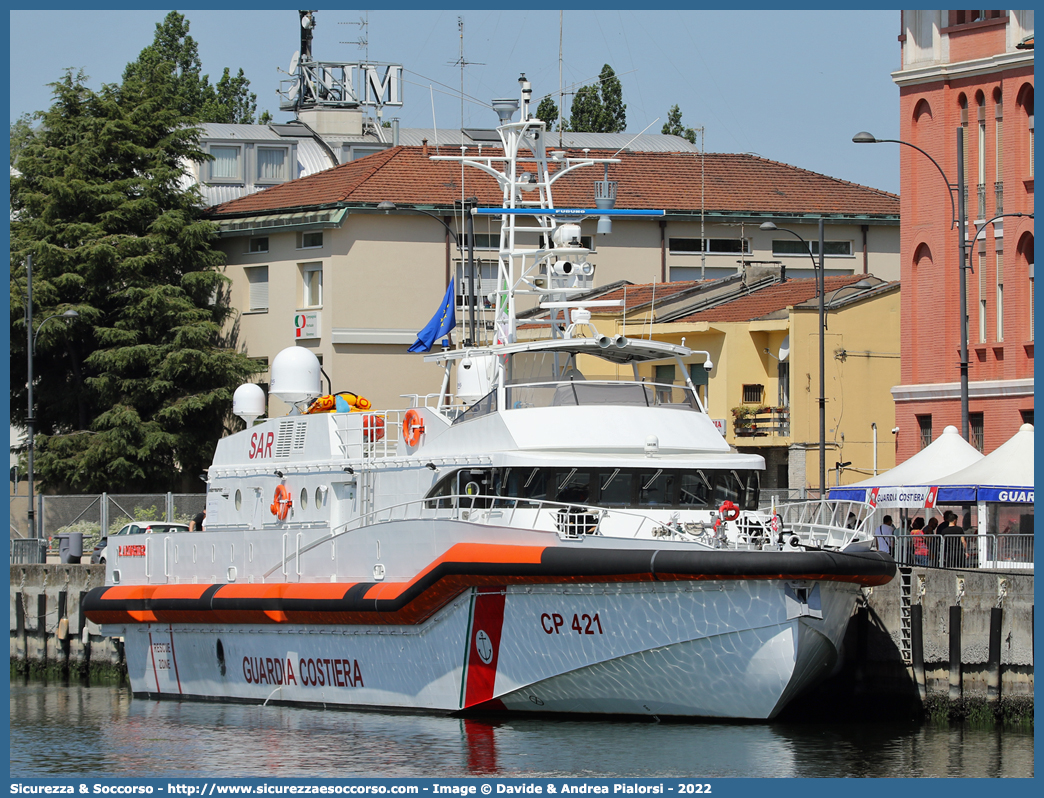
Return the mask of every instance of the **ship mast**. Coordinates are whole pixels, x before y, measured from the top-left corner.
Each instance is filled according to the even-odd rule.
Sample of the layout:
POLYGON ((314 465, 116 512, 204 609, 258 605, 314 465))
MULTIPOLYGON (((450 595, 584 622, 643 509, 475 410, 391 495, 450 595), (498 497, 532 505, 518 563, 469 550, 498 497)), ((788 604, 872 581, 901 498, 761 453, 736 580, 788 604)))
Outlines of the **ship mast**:
MULTIPOLYGON (((595 209, 562 209, 554 207, 552 189, 553 183, 579 167, 620 162, 614 158, 569 158, 565 152, 554 151, 549 158, 555 169, 551 171, 545 142, 546 124, 530 112, 532 89, 524 74, 520 78, 520 99, 495 99, 492 104, 502 121, 498 129, 503 148, 503 156, 434 156, 433 160, 457 161, 479 169, 495 178, 502 191, 502 208, 472 208, 473 215, 501 216, 496 286, 491 295, 494 308, 494 346, 514 343, 517 338, 516 296, 538 295, 541 306, 549 311, 547 318, 532 322, 550 326, 552 337, 559 337, 568 326, 568 307, 583 308, 584 302, 568 302, 571 298, 591 290, 594 267, 586 260, 590 250, 581 245, 579 221, 586 216, 605 216, 612 206, 595 209), (521 121, 510 121, 521 108, 521 121)), ((662 211, 628 211, 628 215, 662 215, 662 211)))

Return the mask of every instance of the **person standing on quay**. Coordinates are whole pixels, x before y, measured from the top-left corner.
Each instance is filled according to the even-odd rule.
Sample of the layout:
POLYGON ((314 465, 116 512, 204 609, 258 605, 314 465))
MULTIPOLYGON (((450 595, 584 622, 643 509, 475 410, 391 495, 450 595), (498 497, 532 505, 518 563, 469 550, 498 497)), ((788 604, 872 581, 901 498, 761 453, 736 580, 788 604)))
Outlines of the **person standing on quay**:
POLYGON ((875 530, 875 536, 878 551, 893 554, 892 545, 894 541, 895 529, 890 515, 885 515, 883 519, 883 523, 875 530))
POLYGON ((918 517, 912 520, 910 529, 913 545, 915 564, 919 566, 927 566, 929 563, 929 555, 928 542, 925 536, 925 522, 923 517, 918 517))

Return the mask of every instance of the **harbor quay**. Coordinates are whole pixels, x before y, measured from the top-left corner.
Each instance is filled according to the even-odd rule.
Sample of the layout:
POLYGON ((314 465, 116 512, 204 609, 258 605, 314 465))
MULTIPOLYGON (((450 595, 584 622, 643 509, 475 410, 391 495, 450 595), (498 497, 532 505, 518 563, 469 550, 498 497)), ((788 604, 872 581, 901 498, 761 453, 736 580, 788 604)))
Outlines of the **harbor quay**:
MULTIPOLYGON (((830 706, 835 713, 857 706, 872 706, 883 699, 898 712, 914 712, 977 703, 1016 702, 1022 714, 1032 713, 1034 686, 1033 637, 1034 600, 1032 572, 971 571, 900 567, 897 577, 886 585, 867 589, 849 624, 839 660, 830 676, 793 703, 797 714, 830 706)), ((10 643, 11 675, 76 678, 105 683, 127 679, 122 641, 101 635, 99 626, 86 618, 80 610, 83 598, 91 588, 105 583, 105 566, 80 564, 18 564, 10 569, 10 643)))

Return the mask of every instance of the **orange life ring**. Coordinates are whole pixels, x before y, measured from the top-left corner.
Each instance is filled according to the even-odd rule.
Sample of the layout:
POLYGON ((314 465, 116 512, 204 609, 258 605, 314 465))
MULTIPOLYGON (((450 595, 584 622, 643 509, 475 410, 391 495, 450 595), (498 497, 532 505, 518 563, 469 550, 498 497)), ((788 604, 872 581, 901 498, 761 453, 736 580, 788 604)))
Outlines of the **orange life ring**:
POLYGON ((425 429, 422 416, 417 409, 411 409, 406 412, 402 425, 402 436, 407 445, 411 447, 417 446, 425 429))
POLYGON ((289 489, 283 484, 276 485, 273 502, 270 507, 270 511, 281 521, 286 520, 292 505, 289 489))
POLYGON ((718 511, 722 519, 726 521, 731 521, 735 520, 739 517, 740 511, 739 507, 732 502, 727 500, 720 506, 718 511))

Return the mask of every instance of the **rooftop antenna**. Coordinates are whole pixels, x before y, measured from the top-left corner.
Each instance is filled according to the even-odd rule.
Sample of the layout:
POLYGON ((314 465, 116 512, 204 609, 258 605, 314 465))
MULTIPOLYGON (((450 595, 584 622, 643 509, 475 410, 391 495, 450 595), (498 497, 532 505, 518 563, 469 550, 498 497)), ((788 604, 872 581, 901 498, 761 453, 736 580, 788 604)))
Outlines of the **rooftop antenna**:
POLYGON ((358 25, 360 29, 358 39, 354 41, 342 41, 341 44, 350 45, 355 45, 361 49, 364 49, 364 58, 367 64, 369 62, 368 51, 368 11, 366 11, 365 16, 358 21, 339 22, 338 24, 347 25, 358 25))

